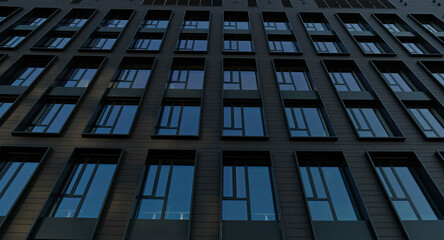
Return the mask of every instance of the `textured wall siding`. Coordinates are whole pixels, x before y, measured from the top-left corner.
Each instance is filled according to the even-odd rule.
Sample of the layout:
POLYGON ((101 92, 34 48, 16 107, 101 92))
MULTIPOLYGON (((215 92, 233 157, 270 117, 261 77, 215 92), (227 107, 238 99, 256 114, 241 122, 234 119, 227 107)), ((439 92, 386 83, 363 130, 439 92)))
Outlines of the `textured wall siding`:
POLYGON ((147 6, 141 4, 142 0, 84 0, 79 4, 69 4, 69 0, 10 0, 0 5, 23 6, 23 10, 0 26, 1 31, 14 22, 35 6, 61 8, 60 12, 15 51, 0 50, 0 53, 7 53, 8 57, 0 66, 0 74, 24 54, 57 54, 56 61, 0 128, 0 145, 16 145, 27 146, 42 145, 51 146, 53 150, 12 219, 2 238, 12 240, 25 238, 51 191, 64 165, 75 147, 124 147, 125 154, 109 197, 95 239, 113 240, 122 239, 133 203, 141 171, 148 149, 192 149, 198 152, 197 174, 194 199, 191 236, 191 240, 215 240, 219 238, 219 220, 220 158, 222 150, 266 150, 271 152, 274 165, 275 177, 286 240, 300 240, 313 238, 293 153, 298 150, 318 150, 343 151, 354 176, 380 240, 393 240, 404 239, 402 231, 365 154, 366 150, 415 151, 439 188, 444 189, 444 165, 434 155, 435 151, 444 149, 444 145, 438 141, 426 141, 370 63, 372 59, 403 60, 440 101, 444 101, 444 90, 417 65, 417 60, 443 60, 442 57, 410 57, 383 27, 372 17, 370 13, 397 13, 412 27, 440 51, 444 52, 444 47, 407 16, 408 13, 429 12, 441 17, 443 9, 430 1, 409 1, 407 7, 396 1, 391 2, 399 9, 319 9, 314 1, 292 0, 293 8, 283 8, 280 1, 258 1, 258 8, 246 7, 246 1, 226 1, 222 7, 147 6), (107 57, 104 67, 71 121, 62 137, 39 137, 11 136, 11 132, 21 120, 73 55, 102 55, 107 57), (123 56, 142 56, 156 57, 157 62, 130 139, 99 138, 82 138, 81 134, 94 111, 123 56), (338 137, 338 141, 290 141, 271 62, 272 58, 279 59, 302 59, 306 60, 338 137), (201 129, 200 140, 150 139, 152 134, 173 57, 195 57, 206 57, 207 63, 201 129), (359 141, 349 120, 321 64, 322 59, 354 60, 387 108, 406 138, 404 142, 392 141, 359 141), (222 97, 221 99, 222 63, 223 56, 233 58, 256 58, 269 136, 269 141, 239 140, 221 140, 220 135, 222 97), (28 50, 73 7, 84 8, 96 8, 100 10, 64 52, 34 51, 28 50), (77 52, 79 48, 105 15, 112 8, 136 9, 136 13, 111 53, 77 52), (127 53, 126 49, 148 9, 173 9, 173 16, 160 53, 156 54, 127 53), (261 11, 285 11, 295 31, 296 37, 302 47, 303 55, 297 56, 269 55, 260 15, 261 11), (360 13, 390 46, 397 53, 397 57, 365 57, 335 16, 336 12, 360 13), (317 56, 297 14, 297 12, 323 12, 351 54, 347 56, 317 56), (185 10, 212 10, 208 54, 179 54, 174 52, 185 10), (224 10, 241 10, 249 11, 256 53, 250 55, 222 54, 222 27, 224 10))

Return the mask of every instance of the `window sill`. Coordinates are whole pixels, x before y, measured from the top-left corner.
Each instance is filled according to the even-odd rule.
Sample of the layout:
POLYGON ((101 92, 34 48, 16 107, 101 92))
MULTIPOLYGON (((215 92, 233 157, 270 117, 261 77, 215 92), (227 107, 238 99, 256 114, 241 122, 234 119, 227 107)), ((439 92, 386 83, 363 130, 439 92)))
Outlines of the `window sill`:
POLYGON ((60 137, 62 135, 62 131, 60 131, 56 133, 47 133, 31 132, 19 131, 15 130, 11 132, 12 137, 13 136, 23 136, 40 137, 60 137))
POLYGON ((162 135, 154 134, 150 136, 152 137, 150 138, 155 139, 194 139, 196 140, 200 138, 200 136, 198 135, 162 135))
POLYGON ((229 51, 223 50, 223 52, 222 50, 223 54, 238 54, 247 55, 249 54, 254 55, 256 53, 253 49, 253 51, 229 51))
POLYGON ((83 48, 79 48, 78 51, 81 52, 112 52, 112 49, 114 48, 108 49, 99 49, 83 48))
POLYGON ((160 48, 159 50, 149 50, 139 49, 141 50, 137 49, 130 49, 130 48, 126 50, 126 52, 131 53, 158 53, 160 52, 160 48))
POLYGON ((86 133, 82 133, 81 135, 82 137, 91 138, 129 138, 131 134, 130 133, 126 134, 104 134, 86 133))
POLYGON ((402 136, 383 137, 359 137, 358 135, 358 139, 364 141, 405 141, 406 138, 402 136))
POLYGON ((444 55, 440 53, 433 53, 417 54, 413 54, 407 51, 410 56, 415 57, 441 57, 444 55))
POLYGON ((33 51, 47 51, 58 52, 63 51, 65 50, 67 46, 63 47, 65 48, 54 48, 38 47, 31 47, 30 50, 33 51))
POLYGON ((303 137, 297 137, 291 136, 290 139, 294 141, 337 141, 338 137, 336 136, 318 137, 309 137, 311 136, 303 137))
POLYGON ((350 54, 349 52, 339 53, 323 53, 317 52, 317 55, 324 56, 349 56, 350 54))
POLYGON ((176 48, 175 53, 183 53, 188 54, 186 53, 201 54, 205 54, 209 51, 207 50, 198 51, 190 50, 181 50, 177 49, 176 48))
POLYGON ((270 138, 267 136, 221 136, 221 139, 224 140, 255 140, 266 141, 270 138))
POLYGON ((302 55, 303 53, 302 51, 294 52, 283 52, 273 51, 269 51, 270 54, 277 55, 302 55))
POLYGON ((367 56, 383 57, 394 57, 398 55, 395 53, 378 53, 380 54, 376 53, 365 53, 363 52, 364 55, 367 56))

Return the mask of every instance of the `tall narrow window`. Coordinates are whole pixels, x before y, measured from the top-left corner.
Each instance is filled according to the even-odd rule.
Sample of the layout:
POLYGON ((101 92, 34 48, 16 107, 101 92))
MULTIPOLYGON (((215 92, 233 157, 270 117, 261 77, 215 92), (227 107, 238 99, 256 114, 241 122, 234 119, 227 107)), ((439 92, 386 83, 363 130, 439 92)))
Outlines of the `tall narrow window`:
POLYGON ((0 216, 6 216, 9 212, 15 202, 23 190, 31 177, 34 173, 37 168, 41 156, 33 155, 20 154, 16 155, 10 155, 5 158, 0 164, 0 216))
POLYGON ((186 162, 174 159, 172 160, 163 160, 163 159, 156 162, 150 163, 145 174, 144 186, 142 191, 138 198, 138 208, 136 216, 137 219, 149 219, 154 220, 158 219, 177 220, 190 220, 191 202, 193 190, 194 172, 194 166, 186 162))
POLYGON ((31 61, 25 65, 20 66, 17 70, 9 80, 8 85, 13 86, 23 86, 23 87, 31 85, 40 75, 43 71, 47 63, 41 62, 33 62, 31 61))
POLYGON ((194 136, 198 135, 199 131, 200 115, 201 108, 199 103, 172 102, 174 103, 167 103, 162 107, 161 111, 158 125, 155 132, 158 135, 175 135, 188 136, 186 135, 194 136))
POLYGON ((229 162, 224 162, 223 171, 223 188, 222 211, 222 220, 227 221, 231 220, 238 221, 276 221, 277 217, 274 200, 273 187, 271 179, 270 167, 266 165, 255 165, 254 162, 248 163, 248 161, 235 161, 229 162))
POLYGON ((226 104, 224 107, 223 135, 224 136, 249 136, 254 137, 265 136, 264 122, 262 109, 261 107, 247 104, 226 104))
POLYGON ((378 109, 369 107, 347 107, 346 109, 349 116, 357 132, 360 137, 385 137, 394 136, 390 129, 384 118, 378 109))
POLYGON ((305 196, 307 200, 312 221, 358 221, 360 218, 359 213, 356 209, 355 204, 349 190, 350 188, 344 177, 344 174, 342 168, 338 166, 311 165, 303 165, 299 167, 303 186, 305 191, 305 196))
POLYGON ((293 106, 291 104, 285 107, 285 111, 290 132, 292 137, 326 137, 330 135, 321 109, 317 107, 293 106))
POLYGON ((95 123, 91 128, 91 133, 100 134, 129 134, 130 130, 136 114, 139 105, 129 102, 113 101, 115 102, 106 102, 103 106, 101 111, 95 123))
POLYGON ((116 163, 106 158, 96 157, 86 157, 75 164, 68 181, 65 183, 64 187, 52 209, 50 216, 57 218, 98 218, 107 193, 112 181, 113 176, 116 169, 116 163))

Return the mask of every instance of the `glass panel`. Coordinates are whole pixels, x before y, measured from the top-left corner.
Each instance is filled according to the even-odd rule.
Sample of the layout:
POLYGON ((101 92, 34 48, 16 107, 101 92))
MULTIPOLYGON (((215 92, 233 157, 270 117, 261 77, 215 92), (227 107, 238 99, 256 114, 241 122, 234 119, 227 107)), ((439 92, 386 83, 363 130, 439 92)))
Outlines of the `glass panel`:
POLYGON ((422 220, 438 220, 437 217, 416 181, 413 177, 410 171, 407 167, 394 167, 394 169, 400 179, 410 198, 412 202, 419 214, 422 220))
POLYGON ((165 219, 171 219, 186 220, 190 218, 190 212, 193 184, 194 166, 174 166, 173 168, 169 190, 168 200, 165 215, 165 219))
POLYGON ((326 201, 308 201, 308 204, 311 215, 312 220, 315 221, 334 221, 333 216, 328 202, 326 201))
POLYGON ((247 204, 245 200, 223 200, 222 205, 222 220, 248 220, 247 213, 247 204))
POLYGON ((147 196, 151 196, 153 191, 155 178, 157 173, 158 165, 150 165, 149 168, 148 172, 148 176, 146 178, 145 187, 144 185, 143 195, 147 196))
POLYGON ((389 183, 393 189, 397 198, 406 198, 406 197, 400 185, 393 172, 392 171, 391 167, 380 167, 387 177, 389 183))
POLYGON ((139 219, 161 219, 163 204, 164 199, 142 199, 140 202, 139 211, 137 217, 139 219))
POLYGON ((304 112, 310 132, 311 136, 319 136, 323 137, 328 135, 327 134, 324 127, 323 121, 318 109, 316 108, 304 108, 304 112))
POLYGON ((272 187, 270 176, 269 168, 261 166, 248 166, 248 174, 250 199, 251 215, 251 220, 272 221, 276 220, 274 203, 272 187))
POLYGON ((303 184, 306 196, 308 198, 314 197, 312 188, 311 187, 310 181, 308 175, 307 168, 305 167, 300 167, 300 170, 303 184))
POLYGON ((262 120, 262 115, 261 108, 257 107, 244 107, 244 115, 245 131, 245 135, 248 136, 264 136, 264 130, 262 120))
POLYGON ((309 167, 312 177, 318 198, 327 198, 325 191, 325 190, 321 177, 318 167, 309 167))
POLYGON ((157 197, 163 197, 165 196, 166 188, 167 185, 170 168, 170 166, 163 165, 162 167, 161 165, 161 170, 157 185, 156 196, 157 197))
POLYGON ((224 166, 223 171, 223 196, 226 197, 233 197, 233 167, 231 166, 224 166))
POLYGON ((418 219, 414 212, 412 207, 408 201, 406 200, 399 200, 401 201, 396 200, 392 202, 394 203, 393 204, 399 216, 400 216, 401 220, 418 220, 418 219))
POLYGON ((59 132, 67 120, 73 110, 75 106, 75 104, 64 104, 62 108, 57 115, 50 126, 49 127, 46 132, 51 133, 55 133, 59 132))
POLYGON ((113 134, 128 134, 132 125, 133 120, 137 111, 138 107, 137 105, 124 105, 119 117, 119 118, 115 125, 113 132, 113 134))
POLYGON ((237 198, 246 198, 246 194, 245 175, 245 167, 243 166, 237 166, 236 169, 236 184, 237 198))
POLYGON ((358 220, 351 200, 346 186, 342 175, 338 167, 321 167, 322 171, 324 175, 325 180, 332 204, 338 220, 341 221, 356 221, 358 220))
MULTIPOLYGON (((20 162, 12 162, 4 174, 0 180, 0 192, 2 192, 6 185, 10 180, 17 170, 18 168, 21 164, 20 162)), ((3 174, 3 172, 6 170, 2 169, 2 172, 0 172, 0 174, 3 174)), ((8 165, 4 166, 7 167, 7 166, 8 165)))
POLYGON ((115 171, 116 165, 112 164, 100 164, 96 172, 93 180, 89 188, 77 218, 97 218, 100 212, 111 182, 113 175, 115 171))
POLYGON ((96 165, 94 164, 87 164, 87 165, 84 169, 83 174, 82 172, 81 178, 75 190, 74 194, 77 195, 83 195, 87 185, 90 180, 92 174, 96 165))
POLYGON ((28 162, 23 164, 22 168, 19 171, 10 184, 7 189, 1 197, 0 202, 0 216, 4 216, 8 213, 10 209, 17 199, 27 183, 30 177, 31 177, 38 165, 38 163, 32 162, 28 162))
POLYGON ((200 114, 200 107, 196 106, 184 106, 183 109, 180 128, 179 135, 198 135, 199 126, 200 114))
POLYGON ((76 212, 78 205, 80 202, 81 198, 78 198, 66 197, 62 199, 54 216, 54 217, 73 218, 76 212))

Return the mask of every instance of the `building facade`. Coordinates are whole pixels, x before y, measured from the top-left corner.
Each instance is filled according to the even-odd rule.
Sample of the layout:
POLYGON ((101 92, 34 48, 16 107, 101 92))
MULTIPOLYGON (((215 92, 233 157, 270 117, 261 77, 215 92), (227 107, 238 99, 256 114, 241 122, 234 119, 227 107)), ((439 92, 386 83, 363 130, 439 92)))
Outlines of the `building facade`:
POLYGON ((158 1, 154 0, 2 0, 0 7, 0 238, 5 239, 99 239, 282 240, 323 239, 438 240, 444 238, 444 164, 444 58, 444 7, 440 1, 382 0, 245 0, 158 1))

